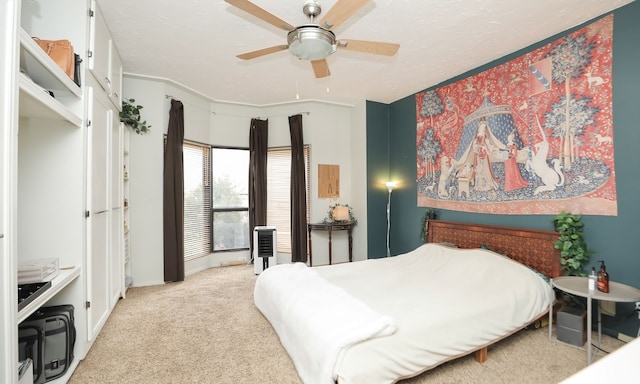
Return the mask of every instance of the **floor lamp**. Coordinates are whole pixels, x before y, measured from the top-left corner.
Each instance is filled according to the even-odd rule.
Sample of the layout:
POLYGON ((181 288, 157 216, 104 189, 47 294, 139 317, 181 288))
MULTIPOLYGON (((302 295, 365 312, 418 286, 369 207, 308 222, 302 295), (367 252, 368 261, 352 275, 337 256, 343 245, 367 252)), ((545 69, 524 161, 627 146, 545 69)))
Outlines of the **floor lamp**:
POLYGON ((388 191, 388 195, 387 210, 386 209, 387 217, 387 222, 386 243, 386 256, 389 257, 390 255, 390 220, 391 194, 396 184, 395 182, 388 181, 386 185, 388 191))

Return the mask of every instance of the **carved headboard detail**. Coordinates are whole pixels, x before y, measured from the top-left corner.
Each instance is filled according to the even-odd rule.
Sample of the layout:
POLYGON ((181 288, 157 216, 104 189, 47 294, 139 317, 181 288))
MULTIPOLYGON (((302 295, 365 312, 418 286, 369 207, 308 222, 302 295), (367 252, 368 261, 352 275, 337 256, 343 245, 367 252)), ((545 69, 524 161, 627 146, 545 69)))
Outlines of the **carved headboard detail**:
POLYGON ((558 232, 550 231, 501 226, 432 220, 428 220, 427 243, 437 243, 446 242, 455 244, 458 248, 480 248, 481 244, 495 251, 508 256, 512 259, 533 268, 549 277, 556 277, 561 275, 560 252, 553 247, 553 243, 559 238, 558 232))

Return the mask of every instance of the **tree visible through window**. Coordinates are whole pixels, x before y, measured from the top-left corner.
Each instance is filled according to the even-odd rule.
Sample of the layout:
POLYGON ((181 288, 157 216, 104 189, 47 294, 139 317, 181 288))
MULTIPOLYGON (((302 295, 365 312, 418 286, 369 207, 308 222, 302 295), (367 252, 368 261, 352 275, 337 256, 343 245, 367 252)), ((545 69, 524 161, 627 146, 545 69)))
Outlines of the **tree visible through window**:
MULTIPOLYGON (((249 237, 248 202, 248 184, 249 150, 241 148, 219 148, 184 140, 183 146, 184 170, 184 214, 185 260, 191 259, 207 255, 213 251, 223 251, 249 249, 249 237)), ((291 153, 290 147, 268 149, 267 218, 267 225, 275 226, 277 231, 277 248, 279 253, 291 253, 290 206, 290 187, 291 153)), ((304 151, 306 170, 307 207, 307 220, 309 216, 309 169, 310 155, 309 146, 305 144, 304 151)))
POLYGON ((213 251, 249 249, 248 187, 249 153, 248 149, 218 148, 212 148, 212 174, 213 186, 212 205, 213 227, 213 251))

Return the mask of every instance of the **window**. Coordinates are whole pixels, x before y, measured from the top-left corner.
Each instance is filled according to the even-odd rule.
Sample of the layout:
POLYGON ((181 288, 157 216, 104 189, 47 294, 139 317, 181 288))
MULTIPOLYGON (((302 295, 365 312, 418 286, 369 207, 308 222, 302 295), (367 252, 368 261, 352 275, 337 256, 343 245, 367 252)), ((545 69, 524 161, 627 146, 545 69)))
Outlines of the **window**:
MULTIPOLYGON (((275 226, 277 231, 277 249, 279 253, 291 253, 291 229, 290 206, 290 181, 291 159, 291 147, 268 148, 267 161, 267 225, 275 226)), ((305 174, 306 185, 307 207, 307 222, 309 219, 309 207, 310 185, 309 177, 310 163, 310 154, 309 145, 304 145, 304 152, 306 175, 305 174)))
POLYGON ((245 149, 225 148, 212 148, 212 189, 213 251, 249 249, 248 189, 249 151, 245 149))
POLYGON ((210 174, 210 146, 184 141, 183 146, 184 178, 184 254, 185 261, 191 259, 209 254, 211 249, 210 233, 211 227, 211 218, 210 209, 211 195, 210 174))
MULTIPOLYGON (((185 261, 207 255, 213 251, 221 251, 249 249, 248 188, 249 150, 240 148, 214 148, 208 145, 185 140, 183 144, 184 174, 184 228, 185 261)), ((275 226, 278 233, 277 247, 279 253, 291 253, 290 204, 290 183, 291 151, 290 147, 268 149, 267 160, 268 181, 267 186, 268 201, 267 208, 267 225, 275 226)), ((307 221, 309 217, 309 204, 310 186, 309 175, 310 153, 309 146, 305 144, 304 151, 306 174, 307 206, 307 221)))

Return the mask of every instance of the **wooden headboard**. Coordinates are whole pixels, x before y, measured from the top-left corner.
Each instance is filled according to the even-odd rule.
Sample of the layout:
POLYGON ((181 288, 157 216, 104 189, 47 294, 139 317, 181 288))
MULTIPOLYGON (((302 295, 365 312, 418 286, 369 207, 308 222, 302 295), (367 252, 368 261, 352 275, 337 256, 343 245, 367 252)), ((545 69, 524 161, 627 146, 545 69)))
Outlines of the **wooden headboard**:
POLYGON ((559 236, 557 232, 522 228, 442 221, 438 220, 428 220, 427 243, 439 243, 446 242, 455 244, 458 248, 480 248, 481 244, 495 251, 508 256, 512 259, 533 268, 549 277, 556 277, 562 274, 560 262, 560 252, 552 246, 559 236))

